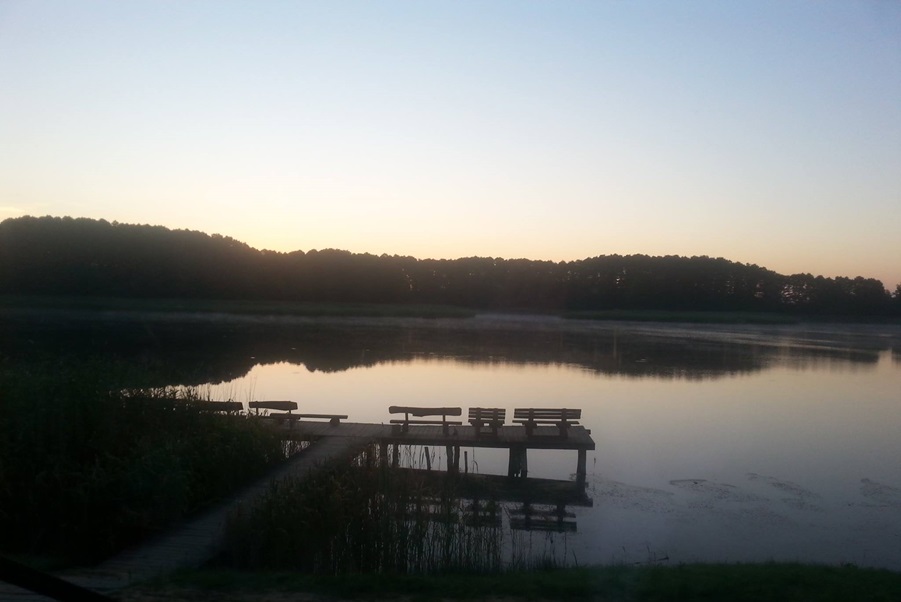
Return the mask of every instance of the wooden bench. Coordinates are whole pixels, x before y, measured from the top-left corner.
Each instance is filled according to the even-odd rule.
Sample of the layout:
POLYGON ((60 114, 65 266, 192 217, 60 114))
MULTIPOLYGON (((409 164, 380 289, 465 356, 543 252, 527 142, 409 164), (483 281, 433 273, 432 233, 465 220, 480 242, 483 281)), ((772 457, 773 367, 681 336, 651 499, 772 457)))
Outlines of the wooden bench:
POLYGON ((493 435, 497 435, 499 427, 505 423, 506 410, 502 408, 483 408, 478 407, 469 409, 468 421, 474 427, 476 436, 481 435, 481 427, 490 427, 493 435))
POLYGON ((560 437, 567 437, 568 433, 568 428, 573 425, 577 425, 578 421, 581 417, 581 409, 553 408, 525 408, 514 410, 514 423, 524 424, 526 431, 527 438, 533 436, 534 428, 539 425, 556 425, 558 428, 558 433, 560 437))
POLYGON ((298 408, 297 402, 291 401, 252 401, 248 403, 248 408, 259 410, 263 409, 284 411, 290 414, 294 410, 298 408))
POLYGON ((272 410, 281 410, 281 413, 267 415, 270 418, 286 420, 291 422, 298 421, 302 419, 327 419, 333 427, 340 424, 340 420, 349 418, 347 415, 327 414, 301 413, 294 413, 298 406, 296 402, 292 401, 257 401, 248 403, 249 408, 259 410, 263 409, 272 410))
POLYGON ((448 427, 451 425, 461 425, 462 421, 451 421, 446 418, 449 416, 458 416, 462 415, 462 408, 458 407, 439 407, 435 408, 423 407, 389 406, 389 413, 395 414, 402 413, 405 415, 403 419, 390 419, 391 425, 400 425, 402 432, 408 432, 410 424, 434 424, 441 425, 444 434, 448 434, 448 427), (441 420, 433 419, 411 419, 411 416, 418 418, 433 416, 441 416, 441 420))
POLYGON ((127 397, 124 403, 144 404, 160 406, 170 409, 184 409, 189 408, 198 410, 204 412, 241 412, 245 408, 241 402, 229 401, 218 401, 195 399, 190 399, 171 397, 127 397))
POLYGON ((243 404, 240 402, 229 401, 225 402, 201 400, 189 400, 185 402, 189 407, 196 408, 202 411, 223 412, 239 412, 243 411, 243 404))

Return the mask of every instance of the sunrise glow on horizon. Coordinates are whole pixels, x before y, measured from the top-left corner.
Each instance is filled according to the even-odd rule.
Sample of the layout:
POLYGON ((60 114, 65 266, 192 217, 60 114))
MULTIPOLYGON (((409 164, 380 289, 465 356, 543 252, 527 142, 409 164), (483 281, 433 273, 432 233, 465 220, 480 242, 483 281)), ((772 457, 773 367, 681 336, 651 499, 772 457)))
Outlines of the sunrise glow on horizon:
POLYGON ((82 217, 220 233, 261 249, 287 251, 331 248, 423 258, 494 257, 562 261, 608 254, 703 255, 764 266, 780 273, 878 278, 893 291, 901 277, 901 3, 873 1, 498 2, 149 2, 4 0, 0 7, 0 220, 25 215, 82 217))

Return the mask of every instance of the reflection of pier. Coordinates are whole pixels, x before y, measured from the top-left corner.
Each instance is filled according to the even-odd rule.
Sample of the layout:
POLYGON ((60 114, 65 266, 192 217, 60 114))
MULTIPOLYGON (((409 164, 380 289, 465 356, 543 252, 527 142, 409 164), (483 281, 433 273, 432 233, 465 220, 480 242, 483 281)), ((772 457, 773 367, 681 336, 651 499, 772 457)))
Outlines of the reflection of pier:
MULTIPOLYGON (((562 480, 531 478, 525 479, 486 474, 454 474, 453 489, 459 497, 472 500, 489 500, 499 502, 512 502, 524 505, 565 505, 589 507, 593 505, 592 499, 587 496, 585 490, 572 481, 562 480)), ((424 485, 432 489, 439 489, 446 481, 448 473, 415 469, 397 469, 414 472, 424 485)))
POLYGON ((390 464, 397 470, 411 471, 428 488, 438 491, 451 480, 455 496, 471 501, 467 509, 467 522, 473 526, 500 525, 499 504, 505 504, 510 528, 514 530, 572 532, 576 530, 575 515, 567 510, 567 506, 592 506, 592 501, 585 493, 586 451, 596 449, 589 430, 579 426, 569 426, 564 437, 556 426, 538 426, 527 429, 521 426, 501 426, 490 432, 471 426, 424 425, 408 424, 405 431, 396 425, 278 420, 279 427, 291 440, 314 441, 324 438, 348 437, 367 442, 378 447, 377 461, 383 466, 390 464), (528 450, 569 450, 577 452, 576 480, 528 478, 528 450), (509 449, 508 475, 469 474, 467 464, 460 470, 460 447, 509 449), (400 449, 406 446, 420 446, 425 448, 425 469, 399 468, 400 449), (445 447, 447 471, 432 471, 429 448, 445 447))
POLYGON ((415 474, 422 486, 429 490, 440 491, 451 478, 453 495, 469 501, 466 507, 467 525, 481 527, 487 526, 500 527, 502 509, 509 517, 509 526, 511 530, 576 532, 575 514, 567 510, 568 506, 592 507, 594 502, 587 495, 584 487, 572 481, 532 478, 510 478, 505 476, 485 474, 458 474, 417 469, 397 468, 415 474))
POLYGON ((508 477, 519 477, 524 478, 528 476, 528 450, 569 450, 577 452, 576 475, 576 484, 580 489, 585 485, 587 451, 595 449, 595 444, 590 435, 590 431, 580 426, 570 426, 566 437, 559 436, 557 427, 550 426, 539 426, 532 429, 529 435, 523 426, 500 426, 496 434, 486 435, 483 430, 480 435, 475 427, 457 425, 445 430, 441 425, 410 425, 405 431, 382 424, 348 423, 335 424, 324 422, 278 420, 279 426, 288 438, 303 441, 314 441, 321 438, 340 437, 353 437, 379 445, 381 463, 387 463, 389 456, 393 465, 397 467, 400 448, 404 446, 417 446, 444 447, 446 451, 448 472, 460 473, 460 447, 509 449, 508 477))

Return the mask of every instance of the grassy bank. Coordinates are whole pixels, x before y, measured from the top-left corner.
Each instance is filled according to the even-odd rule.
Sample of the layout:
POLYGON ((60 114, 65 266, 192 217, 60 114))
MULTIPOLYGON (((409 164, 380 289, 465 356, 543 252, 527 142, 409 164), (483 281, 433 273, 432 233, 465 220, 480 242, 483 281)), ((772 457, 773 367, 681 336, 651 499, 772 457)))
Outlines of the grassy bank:
POLYGON ((883 570, 774 563, 768 564, 707 565, 698 564, 669 567, 589 567, 484 575, 401 576, 356 574, 339 577, 317 577, 295 573, 249 572, 210 570, 183 571, 161 580, 124 591, 124 600, 139 599, 146 592, 167 600, 227 597, 231 600, 264 600, 268 595, 304 592, 350 599, 378 599, 407 598, 423 600, 499 598, 503 599, 649 601, 835 601, 866 600, 870 602, 901 600, 901 574, 883 570))
POLYGON ((98 311, 217 313, 244 315, 290 316, 303 317, 382 317, 459 318, 472 317, 476 313, 468 309, 450 306, 349 303, 311 303, 247 300, 175 299, 171 298, 155 299, 69 296, 0 296, 0 308, 61 310, 98 311))

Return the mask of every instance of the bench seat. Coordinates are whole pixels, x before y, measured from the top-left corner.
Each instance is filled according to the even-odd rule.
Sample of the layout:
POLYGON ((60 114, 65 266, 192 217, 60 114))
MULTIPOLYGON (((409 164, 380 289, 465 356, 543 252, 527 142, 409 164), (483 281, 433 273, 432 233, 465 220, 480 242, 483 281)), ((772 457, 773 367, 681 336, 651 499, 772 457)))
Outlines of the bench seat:
POLYGON ((292 423, 301 421, 301 419, 318 420, 328 420, 331 425, 335 426, 339 425, 341 420, 346 420, 349 415, 325 414, 303 413, 293 413, 290 412, 286 413, 269 414, 267 418, 288 420, 292 423))
POLYGON ((250 409, 266 409, 286 411, 290 412, 298 408, 297 402, 291 401, 252 401, 247 404, 250 409))
POLYGON ((265 417, 272 419, 289 420, 292 424, 302 419, 328 420, 333 427, 339 425, 341 420, 345 420, 349 417, 346 415, 310 413, 298 413, 294 412, 298 407, 297 402, 291 401, 257 401, 255 402, 249 402, 249 408, 258 410, 262 409, 273 410, 280 410, 280 413, 270 413, 265 417))
POLYGON ((236 402, 230 401, 224 402, 201 400, 188 400, 185 402, 189 408, 190 407, 209 412, 239 412, 243 411, 243 404, 240 402, 236 402))

